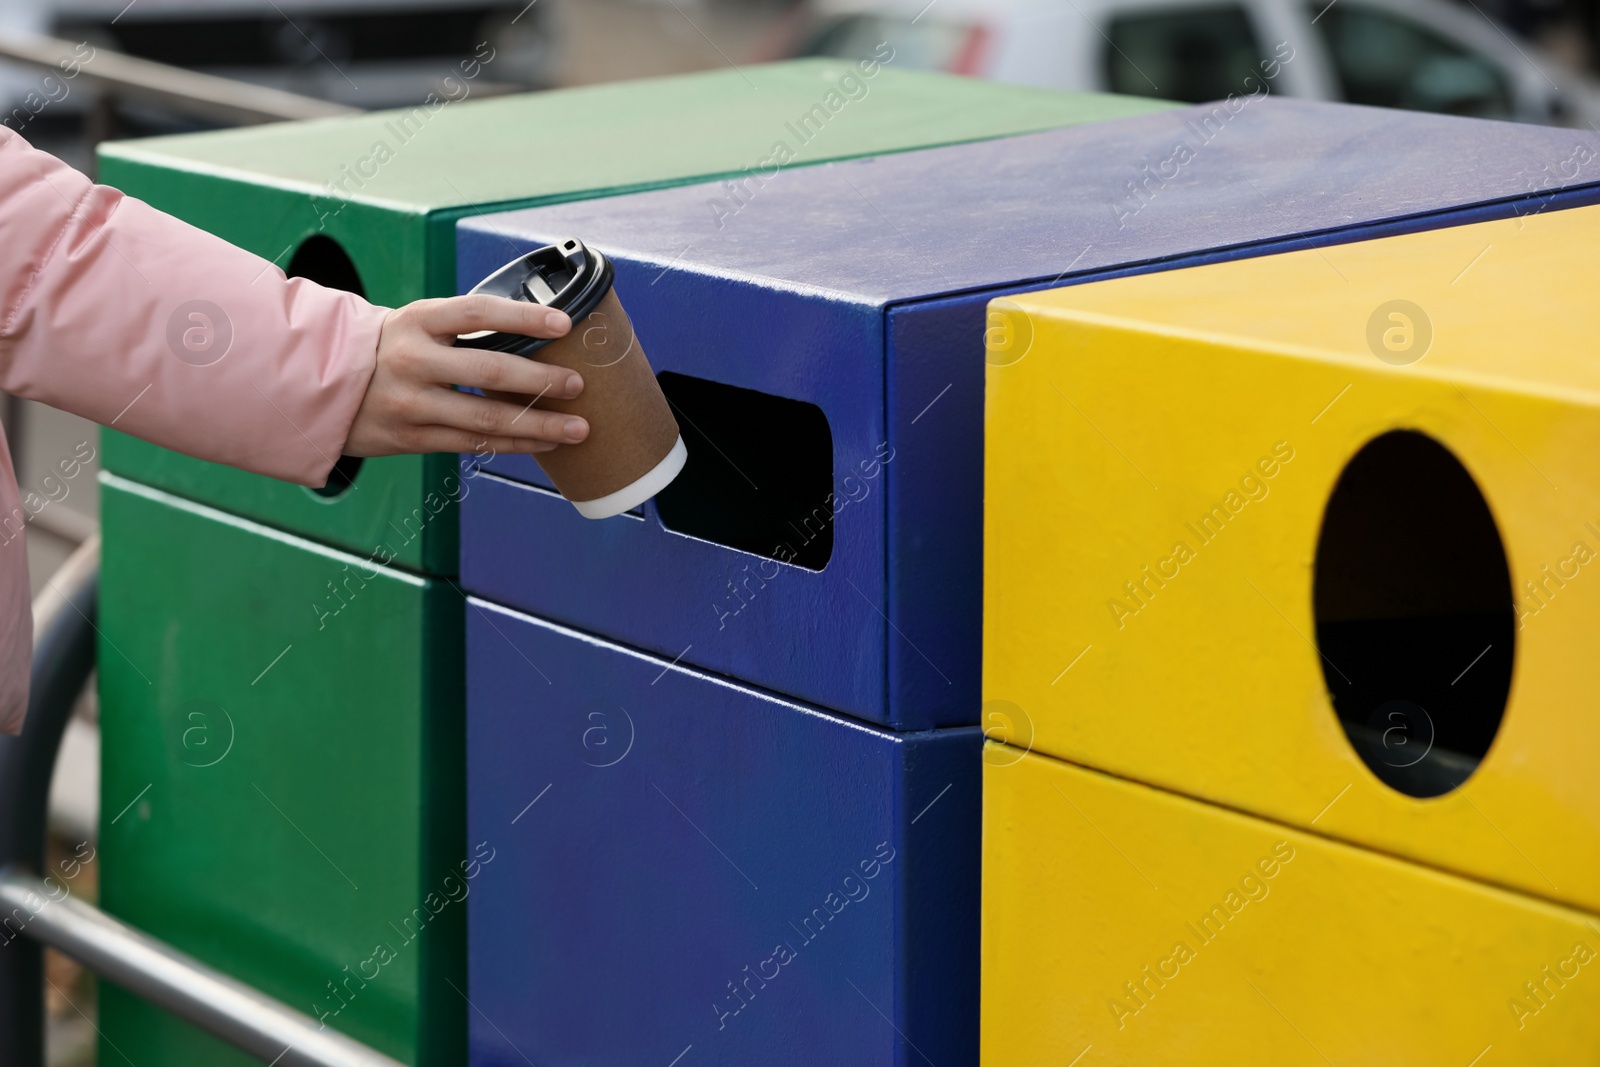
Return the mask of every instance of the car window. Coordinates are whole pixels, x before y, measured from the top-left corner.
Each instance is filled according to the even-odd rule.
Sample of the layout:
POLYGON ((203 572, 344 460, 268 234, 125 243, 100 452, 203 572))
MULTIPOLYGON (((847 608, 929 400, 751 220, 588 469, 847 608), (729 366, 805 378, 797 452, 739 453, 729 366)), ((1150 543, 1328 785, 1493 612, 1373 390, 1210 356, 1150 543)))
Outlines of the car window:
MULTIPOLYGON (((1320 14, 1315 23, 1327 45, 1346 100, 1352 103, 1493 118, 1512 118, 1514 105, 1509 76, 1493 60, 1403 16, 1343 0, 1339 0, 1320 14)), ((1312 10, 1322 10, 1322 1, 1312 10)))
POLYGON ((917 69, 946 70, 954 64, 969 36, 970 28, 932 20, 913 21, 908 18, 873 15, 853 15, 834 19, 825 24, 798 54, 806 56, 824 56, 856 60, 872 58, 881 43, 888 42, 894 47, 894 66, 917 69))
POLYGON ((1107 83, 1112 91, 1199 103, 1251 91, 1245 83, 1265 55, 1245 10, 1236 4, 1211 7, 1174 9, 1115 15, 1107 28, 1108 43, 1105 53, 1107 83))

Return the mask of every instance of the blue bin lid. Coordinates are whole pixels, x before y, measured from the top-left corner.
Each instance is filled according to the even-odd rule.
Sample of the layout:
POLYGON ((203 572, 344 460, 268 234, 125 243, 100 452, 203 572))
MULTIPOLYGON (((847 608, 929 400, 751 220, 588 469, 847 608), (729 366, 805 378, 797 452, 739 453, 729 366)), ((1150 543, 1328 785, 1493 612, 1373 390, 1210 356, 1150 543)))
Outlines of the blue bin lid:
MULTIPOLYGON (((1017 283, 1046 282, 1078 274, 1356 227, 1372 227, 1473 205, 1501 205, 1484 215, 1508 213, 1504 201, 1600 184, 1600 137, 1590 132, 1290 99, 1238 97, 1232 101, 1008 138, 789 170, 752 164, 746 178, 469 218, 459 223, 463 249, 478 236, 542 243, 573 233, 619 259, 749 278, 875 305, 1017 283)), ((1540 210, 1538 199, 1520 210, 1540 210)))

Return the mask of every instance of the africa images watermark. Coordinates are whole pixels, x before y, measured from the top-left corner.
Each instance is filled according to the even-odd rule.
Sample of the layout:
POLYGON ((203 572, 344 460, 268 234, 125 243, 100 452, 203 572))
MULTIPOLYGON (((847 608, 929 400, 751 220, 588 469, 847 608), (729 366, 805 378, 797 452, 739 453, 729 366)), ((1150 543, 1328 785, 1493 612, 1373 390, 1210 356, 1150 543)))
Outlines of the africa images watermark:
POLYGON ((399 949, 387 940, 376 943, 370 955, 357 963, 353 971, 349 964, 343 967, 339 981, 328 980, 328 994, 312 1004, 312 1010, 323 1027, 352 1003, 368 983, 379 979, 383 968, 399 957, 399 953, 419 937, 431 921, 443 912, 450 904, 463 902, 470 893, 470 884, 496 856, 496 850, 486 841, 475 846, 473 858, 460 861, 460 874, 451 873, 441 880, 439 891, 428 891, 422 903, 401 919, 399 926, 389 923, 399 942, 399 949))
POLYGON ((1516 205, 1514 209, 1519 218, 1540 214, 1550 206, 1556 194, 1573 185, 1578 184, 1584 168, 1595 162, 1600 154, 1593 148, 1578 141, 1573 147, 1567 158, 1552 166, 1547 163, 1537 171, 1523 170, 1519 176, 1525 177, 1531 198, 1516 205))
POLYGON ((1369 349, 1379 360, 1391 366, 1408 366, 1422 359, 1431 348, 1433 329, 1431 319, 1423 308, 1410 300, 1394 299, 1379 305, 1369 316, 1365 333, 1369 349))
MULTIPOLYGON (((1597 558, 1596 551, 1583 540, 1576 540, 1568 555, 1555 563, 1541 565, 1539 577, 1524 579, 1523 584, 1524 595, 1513 604, 1519 632, 1531 619, 1543 612, 1570 582, 1578 577, 1582 568, 1597 558)), ((1600 531, 1592 522, 1585 521, 1583 527, 1600 542, 1600 531)))
POLYGON ((637 729, 631 714, 625 708, 618 705, 627 729, 626 742, 619 745, 612 737, 612 716, 609 711, 591 710, 585 716, 584 720, 587 725, 583 728, 580 740, 584 754, 581 758, 586 765, 599 769, 609 768, 618 764, 630 754, 637 736, 637 729))
POLYGON ((368 582, 380 576, 381 570, 398 558, 403 550, 422 535, 432 521, 455 505, 459 505, 470 492, 469 481, 481 474, 481 464, 493 459, 497 453, 490 447, 477 452, 467 473, 452 471, 441 480, 439 488, 429 490, 410 514, 389 519, 388 525, 397 536, 391 540, 380 542, 364 560, 356 564, 354 569, 347 563, 342 565, 340 575, 325 582, 327 593, 310 604, 320 631, 325 629, 329 619, 336 617, 357 598, 368 582))
POLYGON ((731 178, 720 183, 727 195, 709 198, 707 203, 717 230, 724 228, 726 220, 738 214, 766 184, 778 176, 784 167, 798 158, 801 150, 822 133, 833 117, 841 113, 850 103, 866 99, 870 91, 869 81, 879 73, 882 66, 893 61, 896 51, 886 40, 878 44, 871 58, 858 61, 854 69, 842 75, 820 101, 793 121, 785 122, 785 130, 796 140, 794 145, 786 138, 776 140, 767 158, 752 166, 744 167, 741 178, 731 178))
POLYGON ((78 76, 84 66, 95 58, 95 49, 86 42, 81 42, 74 47, 72 55, 59 61, 57 67, 61 74, 48 73, 42 76, 36 88, 29 91, 3 120, 4 125, 20 133, 36 118, 51 105, 64 101, 71 93, 70 82, 78 76))
POLYGON ((1195 922, 1183 923, 1187 934, 1176 941, 1168 954, 1153 965, 1145 965, 1135 977, 1124 983, 1124 993, 1108 998, 1108 1007, 1120 1030, 1125 1029, 1129 1018, 1135 1017, 1148 1008, 1158 993, 1181 975, 1182 969, 1197 960, 1200 949, 1218 939, 1232 922, 1236 922, 1249 904, 1263 902, 1272 891, 1269 884, 1296 855, 1293 845, 1286 840, 1280 840, 1237 880, 1237 889, 1231 886, 1219 903, 1215 904, 1195 922), (1192 948, 1187 938, 1192 936, 1194 943, 1192 948))
POLYGON ((230 350, 234 334, 232 321, 220 306, 210 300, 196 299, 180 303, 169 316, 166 326, 166 338, 169 350, 182 361, 194 367, 205 367, 219 362, 230 350))
POLYGON ((1169 182, 1176 180, 1184 167, 1197 158, 1200 150, 1210 143, 1253 101, 1265 98, 1271 93, 1270 83, 1295 56, 1295 50, 1285 40, 1274 47, 1274 58, 1260 61, 1261 79, 1253 73, 1244 79, 1243 86, 1249 91, 1243 95, 1233 92, 1201 118, 1198 125, 1191 119, 1185 123, 1199 143, 1193 146, 1186 140, 1176 141, 1166 157, 1153 166, 1148 163, 1141 164, 1139 179, 1126 182, 1123 200, 1111 204, 1120 229, 1149 204, 1169 182))
POLYGON ((466 100, 471 94, 471 83, 496 56, 496 51, 486 40, 478 45, 472 58, 461 60, 454 69, 460 72, 459 78, 453 72, 442 79, 441 92, 429 92, 423 103, 400 115, 385 120, 382 129, 387 136, 379 136, 369 147, 367 153, 350 164, 342 164, 335 175, 325 180, 321 192, 311 196, 311 205, 317 215, 319 229, 325 228, 328 219, 337 216, 354 196, 364 190, 399 153, 426 128, 431 119, 451 104, 466 100))
POLYGON ((468 494, 467 479, 454 472, 443 478, 440 489, 427 491, 422 501, 410 514, 389 520, 389 526, 398 536, 391 541, 385 541, 376 546, 366 559, 357 563, 354 569, 347 563, 342 565, 340 575, 326 581, 327 594, 318 598, 311 606, 320 631, 326 628, 329 619, 336 617, 355 601, 368 582, 380 578, 381 570, 399 557, 401 551, 422 535, 431 521, 442 514, 454 504, 458 505, 468 494))
POLYGON ((29 923, 53 903, 59 903, 71 895, 71 883, 89 863, 94 862, 97 852, 89 842, 81 842, 75 848, 72 856, 58 862, 56 871, 50 873, 42 880, 46 895, 40 896, 30 892, 24 903, 0 918, 0 934, 5 935, 0 947, 8 947, 26 928, 29 923))
POLYGON ((818 938, 833 920, 851 904, 864 902, 873 891, 870 884, 896 856, 896 851, 887 840, 875 846, 873 857, 858 862, 859 877, 854 870, 844 876, 838 890, 830 891, 821 903, 801 920, 799 926, 788 924, 797 937, 793 940, 786 937, 774 946, 769 956, 759 961, 754 972, 748 964, 743 967, 742 976, 726 983, 729 995, 713 1002, 711 1006, 720 1030, 725 1029, 728 1021, 750 1006, 759 991, 781 976, 783 968, 798 958, 800 951, 818 938))
POLYGON ((859 461, 831 492, 827 494, 811 512, 800 518, 798 526, 791 520, 788 525, 797 533, 797 542, 783 541, 774 547, 771 556, 754 564, 755 572, 751 571, 752 564, 745 564, 724 582, 730 595, 713 600, 712 608, 717 617, 719 631, 725 629, 727 620, 738 615, 772 581, 782 573, 780 564, 791 564, 800 556, 800 551, 829 529, 843 510, 850 504, 863 502, 870 496, 873 482, 895 457, 895 449, 884 441, 876 447, 872 457, 859 461))
POLYGON ((178 741, 183 752, 182 762, 191 767, 204 768, 215 766, 229 755, 237 738, 236 726, 230 714, 219 704, 208 701, 193 701, 181 706, 183 728, 178 741), (213 726, 226 725, 226 737, 219 728, 213 736, 213 726))
POLYGON ((1569 955, 1552 965, 1546 964, 1533 979, 1524 982, 1519 995, 1508 999, 1507 1007, 1517 1022, 1519 1031, 1526 1029, 1528 1020, 1537 1016, 1565 989, 1567 984, 1579 977, 1582 968, 1596 959, 1596 952, 1587 941, 1579 941, 1573 947, 1569 955))
POLYGON ((1182 539, 1175 542, 1169 555, 1142 567, 1139 574, 1122 584, 1126 599, 1120 595, 1109 598, 1106 603, 1118 630, 1125 629, 1128 619, 1141 613, 1168 584, 1180 576, 1183 568, 1197 558, 1199 550, 1219 537, 1250 503, 1264 501, 1270 493, 1270 483, 1295 456, 1295 449, 1286 440, 1275 443, 1270 454, 1262 456, 1239 480, 1237 489, 1231 489, 1198 520, 1185 522, 1184 527, 1194 538, 1195 546, 1182 539))
POLYGON ((19 506, 14 508, 0 520, 0 546, 6 545, 22 536, 27 522, 35 518, 52 503, 60 503, 68 497, 72 482, 96 456, 96 449, 86 440, 77 444, 71 454, 57 461, 51 473, 42 477, 38 490, 30 490, 24 494, 19 506))

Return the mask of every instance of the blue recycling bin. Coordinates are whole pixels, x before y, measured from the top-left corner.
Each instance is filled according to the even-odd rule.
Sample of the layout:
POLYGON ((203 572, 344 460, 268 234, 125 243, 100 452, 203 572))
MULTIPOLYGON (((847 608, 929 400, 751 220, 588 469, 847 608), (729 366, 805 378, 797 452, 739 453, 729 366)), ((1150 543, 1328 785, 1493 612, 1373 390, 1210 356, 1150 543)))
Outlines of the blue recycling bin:
POLYGON ((529 457, 464 457, 461 582, 469 594, 468 747, 470 840, 506 843, 507 864, 469 902, 469 994, 478 1008, 473 1063, 732 1064, 976 1063, 976 972, 977 900, 985 330, 1011 331, 1002 359, 1027 358, 1026 320, 991 312, 990 300, 1026 290, 1600 202, 1600 171, 1559 183, 1575 137, 1568 131, 1267 98, 1184 109, 1111 123, 463 220, 456 236, 462 290, 515 256, 574 234, 613 258, 617 290, 680 421, 691 459, 673 486, 634 512, 597 522, 580 518, 529 457), (844 906, 834 931, 858 920, 861 942, 770 964, 820 892, 880 841, 914 861, 890 868, 895 891, 844 906))

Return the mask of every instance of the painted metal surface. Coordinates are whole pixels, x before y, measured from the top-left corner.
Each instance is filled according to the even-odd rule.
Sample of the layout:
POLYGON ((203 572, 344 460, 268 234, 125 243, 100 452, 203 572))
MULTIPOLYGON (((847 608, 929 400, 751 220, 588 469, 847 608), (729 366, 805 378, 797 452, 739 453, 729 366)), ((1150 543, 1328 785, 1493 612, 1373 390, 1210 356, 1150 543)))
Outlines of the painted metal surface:
POLYGON ((833 557, 821 572, 775 562, 665 530, 655 507, 596 526, 572 516, 528 457, 495 457, 464 507, 462 581, 476 595, 900 729, 978 721, 983 473, 983 341, 986 301, 996 294, 1551 209, 1596 200, 1600 168, 1563 167, 1593 134, 1307 102, 1264 99, 1221 121, 1205 106, 997 141, 815 167, 760 182, 695 186, 461 220, 458 285, 468 286, 507 257, 572 232, 599 246, 617 263, 617 288, 655 367, 819 405, 833 429, 834 494, 793 516, 795 526, 835 508, 833 557), (892 456, 868 479, 860 465, 892 456), (1564 189, 1541 186, 1559 173, 1564 189))
POLYGON ((1069 1064, 1188 1065, 1263 1063, 1325 1067, 1330 1064, 1460 1067, 1471 1063, 1542 1064, 1592 1062, 1600 1052, 1600 928, 1594 915, 1560 907, 1013 748, 990 747, 985 756, 984 807, 983 1062, 998 1067, 1069 1064))
MULTIPOLYGON (((386 306, 454 292, 455 221, 484 208, 564 201, 856 156, 993 137, 1150 112, 1170 105, 1131 97, 1063 93, 906 71, 875 63, 870 77, 841 60, 813 60, 471 101, 472 78, 493 70, 492 57, 464 57, 457 98, 407 111, 109 144, 100 149, 100 179, 286 267, 305 240, 319 236, 334 240, 351 258, 368 298, 386 306)), ((110 471, 365 555, 417 520, 430 493, 447 500, 443 516, 397 547, 399 565, 428 573, 454 574, 457 554, 453 456, 393 457, 365 462, 352 490, 334 501, 270 479, 200 462, 107 431, 103 462, 110 471)))
MULTIPOLYGON (((1038 750, 1551 899, 1600 910, 1600 797, 1591 768, 1600 748, 1587 674, 1600 613, 1600 583, 1586 576, 1600 538, 1600 486, 1589 458, 1600 445, 1600 376, 1594 356, 1600 313, 1590 295, 1600 276, 1590 251, 1600 236, 1600 209, 1590 207, 1027 296, 1015 301, 1034 338, 1025 358, 990 370, 985 595, 985 699, 1009 702, 1038 750), (1400 793, 1369 771, 1334 715, 1327 670, 1360 677, 1367 664, 1320 659, 1312 590, 1324 513, 1345 464, 1374 437, 1399 429, 1424 432, 1456 456, 1487 502, 1507 559, 1516 619, 1509 700, 1486 756, 1461 787, 1426 800, 1400 793), (1414 302, 1419 358, 1399 364, 1379 356, 1384 310, 1396 298, 1414 302)), ((1450 531, 1422 546, 1395 544, 1383 555, 1437 561, 1446 591, 1468 583, 1450 531)), ((1487 647, 1461 646, 1437 687, 1471 686, 1487 647)), ((1418 626, 1395 649, 1413 656, 1427 633, 1418 626)))
MULTIPOLYGON (((386 569, 109 475, 102 478, 102 514, 120 533, 104 546, 99 627, 103 778, 98 863, 102 907, 128 923, 393 1057, 414 1064, 458 1064, 465 1055, 465 1005, 454 988, 464 982, 465 914, 460 883, 465 817, 460 661, 436 650, 460 646, 463 601, 450 586, 386 569)), ((101 985, 99 1017, 104 1062, 228 1064, 254 1062, 108 983, 101 985)))
POLYGON ((534 1063, 636 1064, 854 1064, 973 1063, 977 1054, 979 732, 974 728, 901 735, 813 710, 473 599, 467 611, 469 841, 487 860, 468 901, 472 1057, 474 1067, 534 1063))

